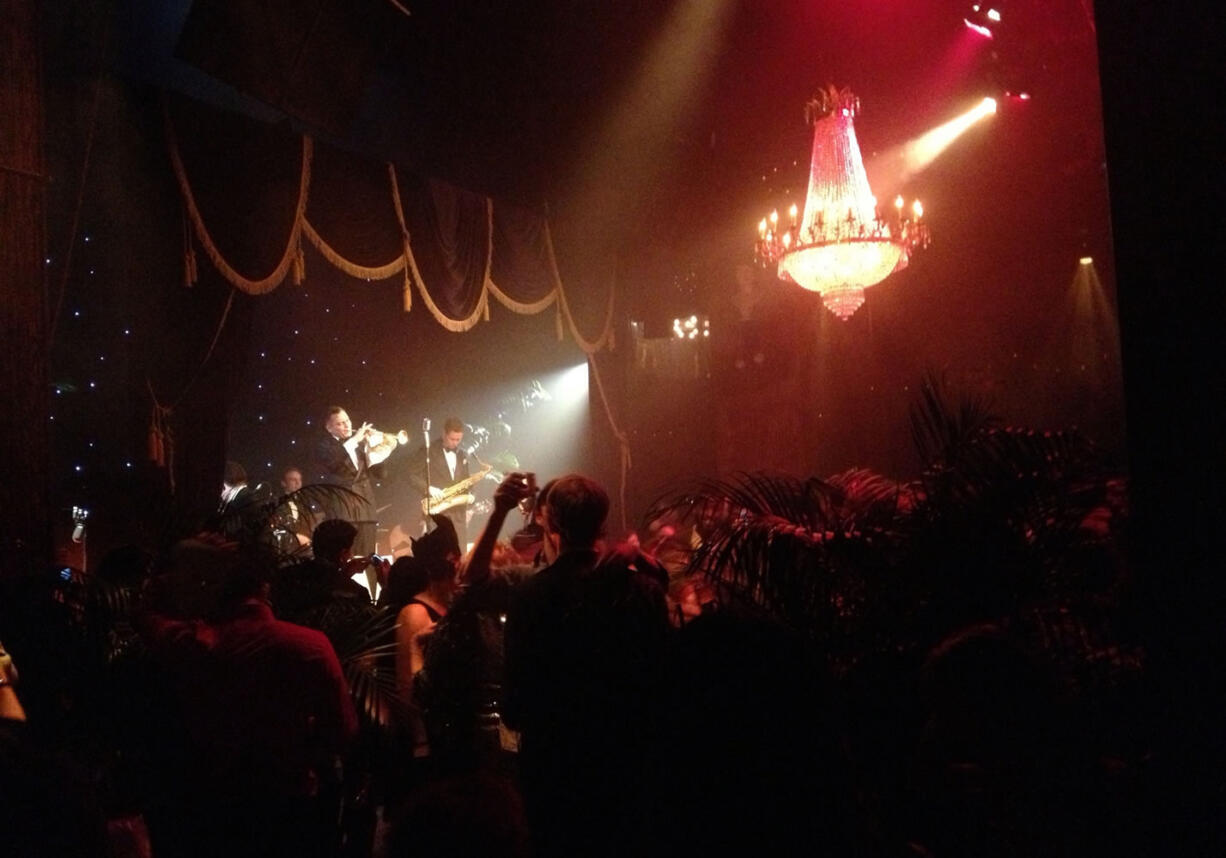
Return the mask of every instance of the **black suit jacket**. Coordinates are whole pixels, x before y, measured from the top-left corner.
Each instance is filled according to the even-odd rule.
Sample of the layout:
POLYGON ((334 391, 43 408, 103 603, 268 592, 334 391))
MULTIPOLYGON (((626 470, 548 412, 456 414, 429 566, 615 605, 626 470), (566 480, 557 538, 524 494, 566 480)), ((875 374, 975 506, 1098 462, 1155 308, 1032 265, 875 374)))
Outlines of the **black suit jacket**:
POLYGON ((351 487, 358 476, 358 469, 353 463, 342 441, 335 438, 329 434, 325 434, 317 443, 315 449, 315 462, 319 471, 318 478, 320 482, 351 487))
POLYGON ((357 520, 370 519, 373 515, 374 504, 373 481, 368 468, 355 466, 342 442, 325 432, 324 437, 317 442, 315 450, 315 461, 320 482, 344 487, 360 495, 368 508, 365 512, 355 516, 337 514, 337 510, 333 510, 329 516, 357 520))
POLYGON ((426 472, 426 447, 420 447, 415 451, 410 470, 410 480, 419 497, 424 497, 427 485, 431 485, 443 489, 469 476, 468 458, 463 448, 457 449, 456 468, 454 478, 449 474, 441 439, 433 439, 429 447, 429 481, 426 472))
MULTIPOLYGON (((415 451, 411 463, 409 477, 415 492, 413 507, 416 515, 420 515, 420 502, 425 496, 428 484, 443 489, 469 476, 468 457, 462 447, 456 450, 456 467, 454 477, 449 474, 441 439, 436 438, 429 444, 429 482, 426 473, 426 449, 423 445, 415 451)), ((460 504, 442 512, 454 523, 461 548, 465 547, 467 540, 466 505, 460 504)))

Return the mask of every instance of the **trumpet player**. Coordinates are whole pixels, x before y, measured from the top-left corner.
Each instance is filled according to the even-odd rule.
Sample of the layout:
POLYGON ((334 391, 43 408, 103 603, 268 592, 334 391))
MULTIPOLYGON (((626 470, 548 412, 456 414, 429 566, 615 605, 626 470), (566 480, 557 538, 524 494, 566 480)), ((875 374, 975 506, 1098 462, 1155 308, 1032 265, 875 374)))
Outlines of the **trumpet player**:
POLYGON ((316 445, 315 458, 321 482, 341 486, 354 492, 361 499, 352 503, 337 502, 328 511, 328 517, 350 520, 359 526, 360 553, 373 553, 375 497, 372 469, 380 465, 400 443, 407 443, 407 434, 402 431, 396 435, 381 432, 368 423, 363 423, 356 431, 346 410, 338 405, 329 409, 325 424, 326 434, 316 445))

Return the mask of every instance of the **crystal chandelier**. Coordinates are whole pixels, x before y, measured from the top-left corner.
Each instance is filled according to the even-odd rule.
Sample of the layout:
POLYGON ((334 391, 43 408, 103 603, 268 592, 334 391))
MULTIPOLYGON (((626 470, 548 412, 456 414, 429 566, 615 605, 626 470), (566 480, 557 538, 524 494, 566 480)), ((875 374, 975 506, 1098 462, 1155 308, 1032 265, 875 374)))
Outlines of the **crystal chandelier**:
POLYGON ((798 206, 791 205, 788 225, 781 225, 777 209, 759 223, 756 256, 761 265, 776 264, 779 277, 821 294, 824 305, 840 319, 847 319, 864 303, 864 291, 907 265, 912 254, 930 243, 927 227, 922 221, 923 207, 917 199, 907 211, 901 196, 896 198, 893 211, 888 217, 880 210, 870 188, 852 123, 860 102, 849 90, 824 89, 806 105, 806 120, 814 127, 811 167, 803 215, 798 222, 798 206))

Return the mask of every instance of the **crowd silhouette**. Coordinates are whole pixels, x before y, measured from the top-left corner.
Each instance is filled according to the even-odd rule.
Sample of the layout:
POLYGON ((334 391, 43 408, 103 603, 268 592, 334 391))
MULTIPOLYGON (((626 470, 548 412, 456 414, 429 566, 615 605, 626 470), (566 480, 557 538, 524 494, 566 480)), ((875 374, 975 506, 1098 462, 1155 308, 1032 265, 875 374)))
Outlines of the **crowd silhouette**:
POLYGON ((0 833, 6 854, 147 856, 674 855, 722 854, 915 856, 1152 854, 1146 811, 1162 788, 1160 731, 1146 702, 1146 650, 1130 633, 1129 578, 1117 547, 1127 513, 1121 484, 1072 439, 1029 435, 971 418, 929 426, 930 464, 922 480, 903 485, 858 472, 810 482, 759 474, 681 487, 647 514, 642 534, 606 534, 609 497, 591 478, 569 473, 536 490, 525 474, 509 473, 496 491, 491 518, 467 556, 443 521, 391 567, 352 557, 353 525, 327 520, 316 528, 312 559, 288 558, 261 540, 232 541, 234 531, 199 533, 162 552, 134 545, 112 552, 95 573, 35 574, 4 582, 0 699, 0 833), (1017 464, 1030 455, 1048 465, 1018 477, 1017 464), (523 527, 503 540, 505 521, 523 516, 523 527))

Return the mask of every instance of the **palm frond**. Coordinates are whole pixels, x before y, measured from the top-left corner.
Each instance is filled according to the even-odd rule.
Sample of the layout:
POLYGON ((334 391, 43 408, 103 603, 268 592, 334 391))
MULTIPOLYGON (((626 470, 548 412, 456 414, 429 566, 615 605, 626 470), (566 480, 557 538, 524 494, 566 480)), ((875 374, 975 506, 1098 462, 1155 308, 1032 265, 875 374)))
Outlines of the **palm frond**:
POLYGON ((410 709, 398 692, 395 669, 397 618, 391 611, 371 611, 365 621, 350 624, 337 632, 333 642, 357 710, 364 721, 383 730, 395 729, 406 723, 410 709))
MULTIPOLYGON (((323 483, 305 485, 294 492, 274 497, 267 490, 257 493, 257 499, 238 510, 231 511, 217 518, 213 525, 218 531, 243 544, 251 544, 270 541, 271 528, 292 501, 311 527, 328 517, 339 517, 348 520, 356 520, 369 516, 365 499, 359 494, 343 486, 323 483)), ((277 544, 276 549, 282 564, 309 556, 307 547, 295 545, 287 550, 277 544)))
MULTIPOLYGON (((802 480, 782 474, 746 473, 723 479, 702 479, 656 502, 649 516, 667 515, 696 526, 702 542, 691 553, 688 572, 702 574, 719 590, 721 600, 770 614, 809 635, 830 641, 863 620, 865 607, 876 604, 859 581, 861 570, 892 556, 900 486, 867 470, 857 470, 825 481, 817 478, 802 480), (864 550, 871 545, 876 554, 864 550)), ((886 571, 879 580, 891 578, 886 571)))
POLYGON ((930 371, 923 377, 917 401, 913 403, 910 410, 911 432, 913 441, 922 461, 930 468, 941 468, 955 466, 968 445, 983 432, 997 424, 999 419, 991 412, 990 403, 984 398, 964 396, 960 399, 956 410, 949 405, 949 397, 945 382, 930 371))
POLYGON ((295 492, 282 496, 273 501, 274 507, 285 505, 288 501, 295 501, 304 510, 315 511, 332 509, 339 514, 350 519, 358 518, 365 509, 366 501, 362 495, 342 486, 323 483, 303 485, 295 492))
POLYGON ((903 483, 857 468, 823 479, 761 473, 696 481, 657 501, 648 516, 692 523, 700 542, 690 553, 686 574, 700 573, 715 585, 722 599, 757 609, 793 626, 821 644, 836 670, 871 652, 926 647, 965 623, 1017 614, 1026 606, 1087 592, 1101 546, 1084 524, 1088 514, 1106 504, 1112 477, 1095 447, 1074 430, 1047 432, 1001 426, 984 400, 965 396, 956 404, 937 377, 928 375, 911 410, 912 437, 927 466, 916 480, 903 483))
POLYGON ((855 468, 829 477, 825 483, 841 493, 843 516, 863 526, 893 527, 900 512, 900 508, 911 504, 910 489, 897 481, 863 468, 855 468))

